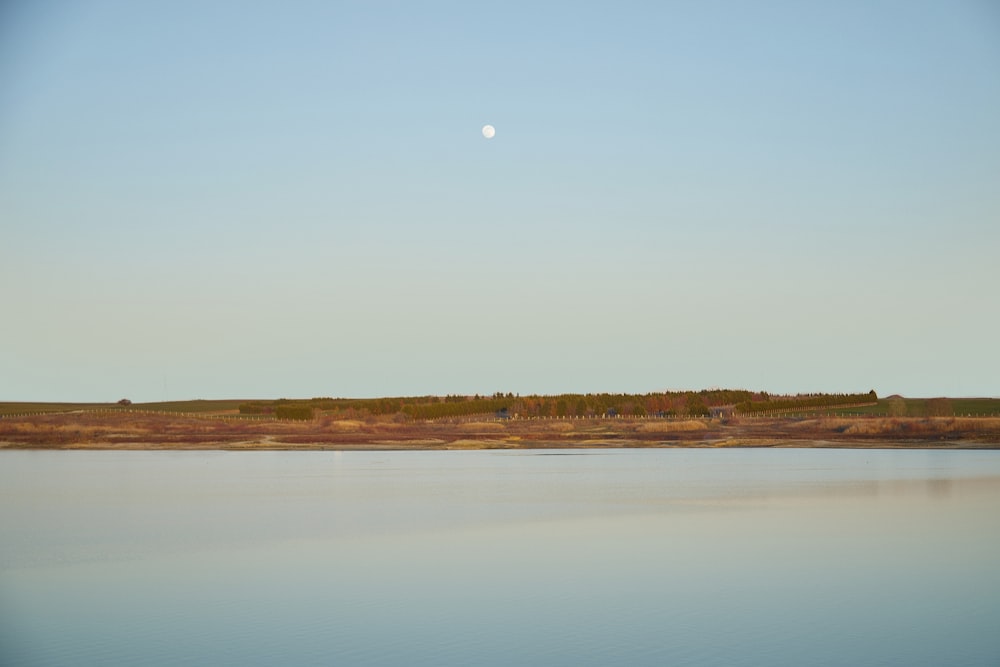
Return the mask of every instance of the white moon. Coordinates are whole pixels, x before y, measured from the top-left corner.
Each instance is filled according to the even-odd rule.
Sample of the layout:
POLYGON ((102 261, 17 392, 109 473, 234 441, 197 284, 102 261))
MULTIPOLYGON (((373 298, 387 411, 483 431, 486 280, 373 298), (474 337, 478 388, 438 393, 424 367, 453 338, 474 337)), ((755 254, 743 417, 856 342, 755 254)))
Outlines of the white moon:
POLYGON ((488 124, 482 127, 482 133, 485 138, 490 139, 495 136, 495 128, 491 125, 488 124))

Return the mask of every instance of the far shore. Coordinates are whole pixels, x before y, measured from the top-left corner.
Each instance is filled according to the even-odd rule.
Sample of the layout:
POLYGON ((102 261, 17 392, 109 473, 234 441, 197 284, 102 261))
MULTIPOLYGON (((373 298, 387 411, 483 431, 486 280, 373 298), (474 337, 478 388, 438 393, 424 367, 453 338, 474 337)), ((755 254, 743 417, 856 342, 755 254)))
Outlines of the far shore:
POLYGON ((893 448, 918 449, 1000 449, 1000 417, 922 417, 818 416, 810 417, 647 419, 629 418, 398 421, 382 419, 247 420, 226 414, 196 416, 148 413, 101 413, 83 412, 3 417, 0 421, 0 449, 133 450, 407 450, 477 450, 643 448, 893 448))

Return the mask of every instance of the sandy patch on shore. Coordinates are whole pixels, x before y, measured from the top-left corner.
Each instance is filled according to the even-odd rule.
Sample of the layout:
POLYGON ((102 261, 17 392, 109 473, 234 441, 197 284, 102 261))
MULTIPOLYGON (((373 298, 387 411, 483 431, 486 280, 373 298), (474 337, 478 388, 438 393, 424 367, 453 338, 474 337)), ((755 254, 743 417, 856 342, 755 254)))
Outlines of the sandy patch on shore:
POLYGON ((717 447, 773 447, 777 443, 772 439, 740 437, 731 437, 723 440, 712 441, 710 446, 717 447))
POLYGON ((513 443, 507 440, 493 439, 460 439, 447 443, 443 449, 465 449, 510 448, 520 446, 516 443, 513 443))
POLYGON ((446 440, 428 438, 426 439, 412 439, 408 440, 394 439, 381 439, 372 441, 371 444, 378 445, 382 445, 406 447, 417 447, 440 448, 448 443, 446 440))
POLYGON ((334 420, 329 423, 330 428, 334 430, 346 432, 352 432, 361 430, 363 423, 357 420, 334 420))

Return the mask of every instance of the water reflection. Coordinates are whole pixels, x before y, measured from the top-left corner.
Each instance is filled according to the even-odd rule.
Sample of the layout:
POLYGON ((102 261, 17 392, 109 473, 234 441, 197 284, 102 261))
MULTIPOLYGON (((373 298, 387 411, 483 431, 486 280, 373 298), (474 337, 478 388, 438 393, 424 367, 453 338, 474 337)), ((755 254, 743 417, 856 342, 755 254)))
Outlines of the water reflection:
POLYGON ((948 479, 929 479, 926 483, 928 494, 931 497, 947 498, 952 492, 952 481, 948 479))
POLYGON ((0 619, 2 664, 326 664, 419 665, 600 664, 995 665, 1000 654, 997 562, 1000 546, 994 520, 1000 505, 1000 458, 993 452, 700 451, 587 452, 585 456, 522 456, 485 452, 352 453, 0 453, 0 619))

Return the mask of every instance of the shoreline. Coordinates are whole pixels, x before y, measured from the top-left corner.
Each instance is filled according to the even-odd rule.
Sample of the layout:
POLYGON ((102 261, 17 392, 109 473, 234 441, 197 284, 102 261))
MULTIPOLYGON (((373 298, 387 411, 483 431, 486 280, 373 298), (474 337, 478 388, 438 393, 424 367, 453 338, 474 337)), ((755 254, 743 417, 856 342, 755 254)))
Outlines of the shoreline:
POLYGON ((103 414, 82 412, 0 418, 0 450, 86 450, 367 451, 498 450, 685 448, 831 448, 858 449, 1000 449, 1000 417, 904 417, 828 416, 725 419, 695 418, 670 420, 605 418, 571 420, 439 421, 407 421, 322 418, 304 421, 246 421, 222 414, 189 416, 151 413, 136 414, 122 413, 103 414))
POLYGON ((731 445, 727 444, 709 444, 697 442, 677 443, 589 443, 584 445, 563 443, 529 442, 513 445, 484 442, 468 442, 457 446, 451 443, 436 445, 401 443, 388 444, 378 443, 337 444, 319 443, 158 443, 154 442, 132 443, 77 443, 70 445, 25 444, 0 441, 0 451, 263 451, 502 451, 587 450, 658 449, 875 449, 975 451, 1000 450, 1000 443, 903 441, 780 441, 772 443, 731 445))

